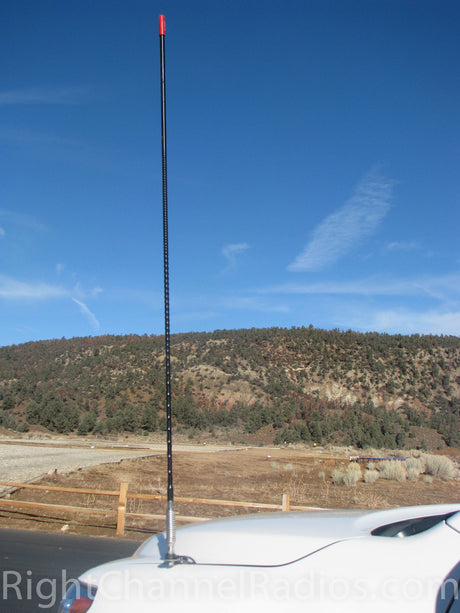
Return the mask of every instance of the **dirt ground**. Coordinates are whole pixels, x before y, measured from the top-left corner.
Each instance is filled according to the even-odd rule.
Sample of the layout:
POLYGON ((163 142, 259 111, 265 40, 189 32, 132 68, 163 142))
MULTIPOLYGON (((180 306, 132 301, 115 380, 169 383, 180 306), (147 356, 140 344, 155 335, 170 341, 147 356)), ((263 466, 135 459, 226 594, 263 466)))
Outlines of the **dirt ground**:
MULTIPOLYGON (((180 502, 181 497, 281 504, 283 493, 289 493, 291 505, 326 508, 354 508, 375 509, 409 505, 460 502, 460 480, 427 479, 422 475, 415 481, 396 482, 380 478, 375 483, 366 483, 362 480, 355 485, 335 485, 331 477, 332 470, 339 468, 345 470, 350 461, 347 451, 330 451, 322 449, 268 448, 264 447, 203 452, 174 450, 174 489, 178 519, 181 515, 211 518, 261 511, 247 506, 230 507, 180 502)), ((9 500, 31 500, 44 503, 84 507, 88 509, 105 509, 106 513, 97 513, 59 510, 38 512, 34 509, 6 507, 0 503, 0 527, 18 528, 99 536, 115 536, 117 498, 86 494, 60 493, 49 490, 36 491, 21 489, 9 494, 9 500)), ((167 475, 165 455, 159 455, 146 458, 129 459, 63 474, 49 475, 37 483, 41 485, 110 490, 117 491, 124 480, 128 483, 128 493, 166 494, 167 475)), ((164 530, 164 520, 136 519, 127 515, 125 537, 142 540, 148 535, 164 530)), ((127 513, 164 515, 165 502, 128 499, 127 513)), ((455 460, 460 460, 460 455, 456 455, 455 460)))

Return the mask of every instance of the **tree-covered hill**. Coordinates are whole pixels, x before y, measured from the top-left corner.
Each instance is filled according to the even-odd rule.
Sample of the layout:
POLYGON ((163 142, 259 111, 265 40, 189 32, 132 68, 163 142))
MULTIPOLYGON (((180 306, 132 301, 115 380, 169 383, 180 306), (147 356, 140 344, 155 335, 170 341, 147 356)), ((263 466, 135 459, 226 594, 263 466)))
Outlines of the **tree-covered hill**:
MULTIPOLYGON (((428 446, 431 434, 437 434, 436 440, 450 446, 460 446, 460 341, 459 337, 409 336, 319 330, 311 327, 286 329, 248 329, 172 335, 171 343, 174 424, 193 431, 245 432, 252 435, 271 432, 274 442, 311 441, 321 443, 331 442, 378 447, 428 446)), ((103 433, 164 430, 164 338, 157 336, 102 336, 36 342, 0 348, 0 423, 6 428, 25 431, 33 424, 58 432, 103 433)))

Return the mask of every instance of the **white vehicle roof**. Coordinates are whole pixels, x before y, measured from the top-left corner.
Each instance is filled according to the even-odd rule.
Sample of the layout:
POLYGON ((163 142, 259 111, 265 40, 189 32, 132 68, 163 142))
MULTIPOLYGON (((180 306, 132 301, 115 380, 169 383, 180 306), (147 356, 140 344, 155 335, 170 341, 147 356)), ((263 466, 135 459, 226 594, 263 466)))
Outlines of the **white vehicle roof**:
MULTIPOLYGON (((460 511, 460 505, 435 505, 399 508, 381 511, 323 511, 258 514, 242 517, 236 517, 185 526, 177 531, 176 550, 177 554, 190 556, 197 563, 239 564, 260 565, 267 566, 284 564, 308 555, 335 542, 369 536, 373 530, 385 525, 419 517, 443 515, 460 511)), ((164 536, 160 535, 148 540, 134 555, 155 560, 165 559, 166 545, 164 536)))
POLYGON ((277 613, 297 613, 301 611, 322 613, 447 613, 460 576, 460 504, 411 507, 380 511, 346 511, 264 514, 209 522, 184 527, 177 530, 176 551, 178 555, 189 556, 194 562, 168 566, 164 561, 166 546, 164 534, 151 538, 132 557, 103 565, 83 574, 80 580, 97 587, 97 594, 89 613, 150 613, 155 610, 171 613, 277 613))

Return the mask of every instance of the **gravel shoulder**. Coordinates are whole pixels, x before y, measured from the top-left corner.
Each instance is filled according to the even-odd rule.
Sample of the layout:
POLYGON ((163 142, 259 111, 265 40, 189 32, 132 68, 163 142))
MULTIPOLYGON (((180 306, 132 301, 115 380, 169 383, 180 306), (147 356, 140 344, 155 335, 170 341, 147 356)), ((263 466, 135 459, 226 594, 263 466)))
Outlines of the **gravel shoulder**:
MULTIPOLYGON (((87 441, 57 439, 52 441, 44 440, 32 440, 10 439, 0 439, 0 482, 11 482, 28 484, 50 474, 59 474, 63 475, 75 471, 105 464, 115 464, 127 459, 135 459, 166 454, 166 444, 150 442, 146 444, 132 442, 128 443, 87 441)), ((205 453, 222 450, 222 446, 209 445, 203 446, 181 444, 180 450, 205 453)), ((0 485, 0 494, 6 489, 0 485)))
MULTIPOLYGON (((56 447, 45 444, 29 443, 16 443, 0 441, 0 482, 30 483, 50 473, 60 474, 103 464, 119 462, 124 459, 131 459, 156 455, 160 451, 147 448, 135 448, 127 447, 118 449, 108 448, 98 448, 93 445, 82 446, 64 445, 56 447)), ((0 485, 0 492, 4 489, 0 485)))

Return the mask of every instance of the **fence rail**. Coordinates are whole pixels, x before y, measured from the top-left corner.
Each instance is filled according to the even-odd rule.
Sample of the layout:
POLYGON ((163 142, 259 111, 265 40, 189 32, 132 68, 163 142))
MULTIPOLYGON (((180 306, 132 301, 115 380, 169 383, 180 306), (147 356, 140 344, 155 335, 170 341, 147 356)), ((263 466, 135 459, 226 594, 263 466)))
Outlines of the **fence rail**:
MULTIPOLYGON (((0 507, 14 507, 35 508, 39 510, 59 510, 77 513, 105 514, 112 513, 116 514, 116 534, 120 536, 124 534, 126 517, 131 517, 135 519, 154 520, 164 518, 164 514, 137 513, 127 510, 127 499, 153 501, 167 501, 166 495, 155 494, 129 493, 127 482, 121 482, 119 490, 100 490, 84 488, 59 487, 55 486, 28 484, 0 481, 0 486, 9 488, 15 491, 22 489, 37 490, 53 492, 112 497, 118 499, 117 509, 105 509, 90 507, 64 505, 4 498, 8 491, 0 493, 0 507)), ((175 497, 175 501, 184 503, 231 507, 239 507, 279 511, 302 510, 307 511, 318 510, 314 507, 291 505, 289 493, 283 493, 281 504, 255 502, 251 501, 232 501, 216 499, 209 499, 190 497, 175 497)), ((191 516, 178 515, 176 519, 181 522, 197 522, 209 520, 211 518, 191 516)))

